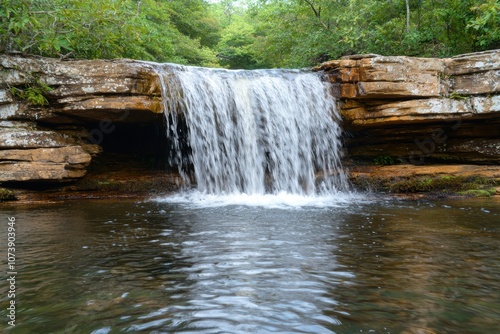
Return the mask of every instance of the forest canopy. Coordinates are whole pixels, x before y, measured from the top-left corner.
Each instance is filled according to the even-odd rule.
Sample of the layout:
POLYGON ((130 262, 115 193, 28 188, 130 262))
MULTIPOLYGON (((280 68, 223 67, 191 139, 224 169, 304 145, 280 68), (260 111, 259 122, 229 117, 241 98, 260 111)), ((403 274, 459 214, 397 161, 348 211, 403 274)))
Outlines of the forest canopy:
POLYGON ((431 57, 445 57, 457 54, 500 48, 500 0, 210 0, 0 0, 0 52, 19 52, 52 57, 93 59, 98 58, 128 58, 214 67, 240 68, 305 67, 349 54, 366 53, 431 57))

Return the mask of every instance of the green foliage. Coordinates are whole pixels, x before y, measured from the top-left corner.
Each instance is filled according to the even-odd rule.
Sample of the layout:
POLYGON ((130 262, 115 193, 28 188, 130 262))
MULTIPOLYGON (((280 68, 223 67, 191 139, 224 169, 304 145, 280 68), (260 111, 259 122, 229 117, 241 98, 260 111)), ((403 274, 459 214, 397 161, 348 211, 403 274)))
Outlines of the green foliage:
POLYGON ((491 49, 500 47, 500 0, 488 0, 483 3, 473 7, 472 9, 476 16, 468 22, 467 27, 477 33, 476 38, 478 44, 480 48, 491 48, 491 49))
POLYGON ((395 163, 394 159, 392 157, 388 156, 379 156, 374 159, 374 164, 377 165, 394 165, 395 163))
POLYGON ((46 83, 41 82, 39 78, 34 78, 31 83, 25 86, 21 87, 11 87, 10 90, 13 95, 21 99, 26 101, 32 105, 37 106, 43 106, 48 104, 48 101, 45 95, 52 90, 46 83))
POLYGON ((217 56, 221 65, 227 67, 234 69, 246 69, 257 68, 260 64, 256 61, 253 46, 255 42, 255 28, 247 21, 243 17, 238 17, 224 28, 221 40, 217 46, 218 52, 217 56))
POLYGON ((216 2, 202 0, 0 0, 0 52, 16 51, 54 57, 101 58, 117 58, 122 57, 207 66, 223 66, 232 68, 283 67, 301 67, 314 65, 322 61, 358 53, 436 57, 500 48, 500 0, 241 0, 220 0, 216 2))
POLYGON ((272 66, 295 67, 310 66, 327 59, 334 59, 346 55, 360 53, 375 53, 385 55, 398 55, 439 57, 484 50, 499 47, 499 0, 456 0, 409 0, 410 11, 408 28, 407 21, 406 0, 301 0, 293 1, 271 0, 249 0, 249 13, 255 22, 256 30, 262 33, 255 43, 256 57, 262 63, 268 63, 272 66))
POLYGON ((199 65, 216 63, 215 52, 208 52, 206 46, 210 47, 217 44, 218 24, 208 10, 208 4, 201 0, 184 1, 180 0, 165 1, 157 0, 96 0, 92 1, 76 0, 0 0, 0 52, 9 52, 16 51, 54 57, 74 57, 91 59, 100 58, 116 58, 123 57, 166 62, 173 62, 199 65))
POLYGON ((13 191, 3 188, 0 187, 0 202, 7 201, 12 201, 17 199, 13 191))

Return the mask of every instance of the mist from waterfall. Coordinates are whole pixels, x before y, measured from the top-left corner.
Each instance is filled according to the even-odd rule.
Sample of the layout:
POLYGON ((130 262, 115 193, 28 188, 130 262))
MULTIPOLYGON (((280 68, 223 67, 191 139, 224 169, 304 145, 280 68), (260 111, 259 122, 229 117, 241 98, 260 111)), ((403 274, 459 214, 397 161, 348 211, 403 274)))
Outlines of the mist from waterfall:
POLYGON ((220 195, 237 194, 273 194, 284 193, 298 195, 331 194, 348 189, 348 181, 341 162, 342 157, 340 119, 336 101, 330 94, 328 84, 322 81, 319 74, 300 70, 266 70, 240 71, 203 68, 168 64, 156 67, 161 83, 162 95, 172 153, 171 164, 176 165, 187 184, 194 182, 200 193, 220 195))

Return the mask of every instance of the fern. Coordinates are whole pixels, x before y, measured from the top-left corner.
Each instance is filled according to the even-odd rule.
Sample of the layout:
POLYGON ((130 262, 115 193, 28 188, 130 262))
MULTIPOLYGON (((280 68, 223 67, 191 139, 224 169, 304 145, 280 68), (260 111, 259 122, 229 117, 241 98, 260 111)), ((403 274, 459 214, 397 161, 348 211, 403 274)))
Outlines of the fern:
POLYGON ((11 87, 10 90, 13 95, 21 99, 26 101, 30 104, 36 106, 43 106, 48 104, 48 99, 44 96, 53 89, 45 83, 41 82, 39 78, 36 78, 33 82, 27 85, 22 88, 15 87, 11 87))

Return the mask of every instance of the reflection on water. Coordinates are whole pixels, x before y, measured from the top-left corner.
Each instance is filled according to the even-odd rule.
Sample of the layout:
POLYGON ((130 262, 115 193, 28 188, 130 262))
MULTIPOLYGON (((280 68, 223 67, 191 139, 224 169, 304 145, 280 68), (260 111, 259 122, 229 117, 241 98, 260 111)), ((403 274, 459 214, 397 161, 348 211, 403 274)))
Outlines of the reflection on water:
MULTIPOLYGON (((89 202, 37 207, 2 207, 1 254, 5 254, 7 216, 16 216, 18 231, 17 325, 11 333, 107 333, 130 332, 168 333, 176 332, 223 333, 402 333, 494 333, 500 327, 500 260, 498 256, 500 213, 498 201, 401 202, 381 201, 345 204, 335 207, 286 209, 234 206, 205 208, 173 203, 89 202)), ((6 325, 7 283, 0 285, 2 332, 6 325)), ((2 256, 0 270, 5 276, 6 256, 2 256)))

